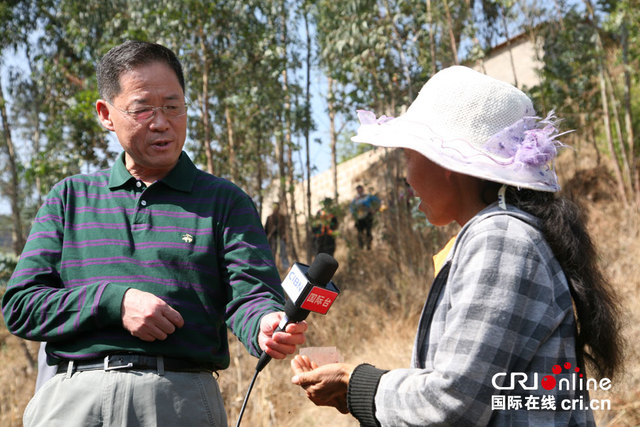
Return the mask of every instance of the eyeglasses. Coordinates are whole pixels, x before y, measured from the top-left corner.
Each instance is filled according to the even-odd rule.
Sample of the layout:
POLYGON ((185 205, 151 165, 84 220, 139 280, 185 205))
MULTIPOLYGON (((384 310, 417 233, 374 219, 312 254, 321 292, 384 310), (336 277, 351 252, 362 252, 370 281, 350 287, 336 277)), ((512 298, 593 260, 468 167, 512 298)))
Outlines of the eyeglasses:
POLYGON ((132 118, 136 121, 142 123, 152 120, 156 115, 157 110, 161 110, 165 116, 170 118, 179 117, 185 115, 187 111, 187 107, 186 103, 177 103, 169 105, 155 107, 148 105, 142 105, 131 110, 125 110, 117 107, 107 100, 107 102, 120 112, 132 118))

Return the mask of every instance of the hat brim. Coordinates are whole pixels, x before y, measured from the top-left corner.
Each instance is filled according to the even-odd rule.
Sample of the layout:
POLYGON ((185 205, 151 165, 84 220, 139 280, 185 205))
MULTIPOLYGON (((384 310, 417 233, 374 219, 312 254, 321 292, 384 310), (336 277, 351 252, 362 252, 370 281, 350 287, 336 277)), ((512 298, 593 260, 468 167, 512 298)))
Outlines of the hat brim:
POLYGON ((472 155, 467 154, 469 150, 464 154, 455 147, 462 144, 471 147, 470 143, 450 135, 438 135, 429 126, 409 120, 404 115, 381 124, 364 124, 359 127, 357 135, 350 139, 355 142, 390 148, 407 148, 418 152, 442 167, 455 172, 491 181, 518 187, 541 191, 554 192, 559 190, 556 175, 552 168, 545 170, 538 167, 532 167, 474 149, 472 155))

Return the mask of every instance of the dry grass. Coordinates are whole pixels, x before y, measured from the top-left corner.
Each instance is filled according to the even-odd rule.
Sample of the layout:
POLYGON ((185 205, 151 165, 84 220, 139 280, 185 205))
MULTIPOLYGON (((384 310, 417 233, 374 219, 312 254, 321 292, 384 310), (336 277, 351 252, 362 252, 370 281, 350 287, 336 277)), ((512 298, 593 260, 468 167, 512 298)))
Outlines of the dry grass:
MULTIPOLYGON (((373 250, 367 253, 353 248, 355 240, 349 222, 342 227, 343 234, 336 256, 341 265, 334 280, 343 291, 328 316, 311 315, 308 320, 310 327, 307 346, 337 346, 347 363, 368 362, 386 369, 408 366, 417 321, 432 275, 430 264, 432 248, 442 244, 451 230, 434 232, 428 229, 417 231, 399 225, 390 215, 383 224, 379 224, 373 250), (397 244, 389 244, 389 233, 400 234, 397 244), (412 267, 408 269, 406 260, 411 260, 412 267)), ((577 174, 575 181, 565 179, 565 188, 587 205, 590 228, 600 249, 603 268, 621 296, 624 307, 624 334, 627 340, 626 372, 613 381, 613 390, 591 395, 603 399, 611 399, 612 410, 595 412, 599 426, 640 426, 640 331, 640 264, 640 221, 636 212, 625 209, 611 197, 611 184, 601 169, 577 174)), ((290 383, 291 371, 287 361, 272 361, 258 377, 242 422, 243 426, 358 426, 351 416, 341 414, 331 408, 317 408, 305 398, 301 390, 290 383)), ((3 325, 0 329, 0 426, 21 426, 21 415, 32 393, 36 374, 25 356, 25 350, 34 358, 37 353, 37 344, 24 342, 8 334, 3 325)), ((220 377, 230 425, 235 425, 240 407, 254 371, 256 360, 248 355, 233 336, 230 340, 232 355, 232 364, 220 377)))

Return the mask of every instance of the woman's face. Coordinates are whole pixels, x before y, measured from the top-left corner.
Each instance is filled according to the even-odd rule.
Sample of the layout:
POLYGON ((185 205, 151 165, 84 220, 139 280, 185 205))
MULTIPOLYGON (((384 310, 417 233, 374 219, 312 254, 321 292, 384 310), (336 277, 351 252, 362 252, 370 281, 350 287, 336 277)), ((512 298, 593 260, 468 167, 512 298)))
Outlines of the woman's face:
POLYGON ((452 173, 448 170, 438 165, 414 150, 404 148, 404 152, 406 160, 407 174, 407 181, 413 189, 416 196, 420 198, 420 203, 419 208, 426 216, 429 222, 434 225, 439 226, 447 225, 456 219, 457 215, 455 199, 455 188, 451 179, 452 173))

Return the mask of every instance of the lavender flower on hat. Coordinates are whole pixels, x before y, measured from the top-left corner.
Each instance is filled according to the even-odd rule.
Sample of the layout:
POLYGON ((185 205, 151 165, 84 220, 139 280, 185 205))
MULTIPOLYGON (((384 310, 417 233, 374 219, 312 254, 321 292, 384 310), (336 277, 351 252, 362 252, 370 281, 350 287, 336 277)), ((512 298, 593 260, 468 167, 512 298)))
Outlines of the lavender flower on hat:
POLYGON ((361 125, 382 124, 389 121, 394 119, 394 117, 383 115, 378 118, 377 119, 375 113, 367 110, 357 110, 357 115, 361 125))
POLYGON ((555 142, 551 136, 555 129, 551 125, 544 128, 531 130, 525 132, 525 137, 515 156, 515 161, 521 163, 533 166, 537 166, 548 163, 555 158, 557 152, 555 142))
POLYGON ((510 159, 505 162, 497 162, 504 164, 516 164, 537 167, 550 163, 557 156, 557 147, 564 145, 555 139, 566 132, 559 134, 556 125, 556 116, 552 110, 545 119, 538 122, 547 125, 542 128, 537 128, 536 117, 525 117, 494 136, 486 143, 485 149, 491 153, 510 159))

